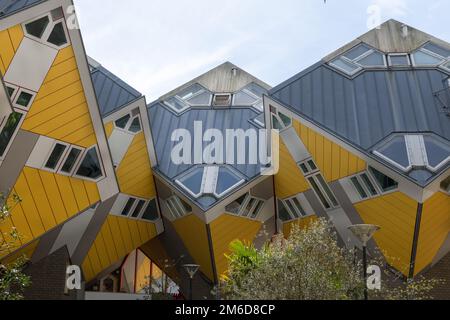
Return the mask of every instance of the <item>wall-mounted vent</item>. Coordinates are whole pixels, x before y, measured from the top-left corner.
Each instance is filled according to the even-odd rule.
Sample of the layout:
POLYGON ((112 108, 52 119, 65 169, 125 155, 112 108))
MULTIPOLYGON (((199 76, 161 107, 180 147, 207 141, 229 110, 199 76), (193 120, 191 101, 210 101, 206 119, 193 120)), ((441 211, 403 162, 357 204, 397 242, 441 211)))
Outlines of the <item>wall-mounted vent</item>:
POLYGON ((226 94, 217 94, 214 96, 213 105, 213 106, 218 107, 227 107, 231 106, 231 104, 232 98, 231 100, 232 95, 228 93, 226 94))

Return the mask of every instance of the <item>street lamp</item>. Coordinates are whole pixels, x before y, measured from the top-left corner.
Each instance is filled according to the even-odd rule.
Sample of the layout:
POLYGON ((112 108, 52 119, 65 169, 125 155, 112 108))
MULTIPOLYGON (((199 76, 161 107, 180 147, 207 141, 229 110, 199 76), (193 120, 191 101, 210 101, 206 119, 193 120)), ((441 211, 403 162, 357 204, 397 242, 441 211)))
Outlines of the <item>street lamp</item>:
POLYGON ((380 227, 375 225, 361 224, 357 225, 354 225, 347 228, 361 241, 363 248, 363 265, 364 271, 363 269, 364 283, 364 296, 365 300, 368 300, 367 276, 367 245, 369 241, 373 236, 376 232, 380 230, 380 227))
POLYGON ((193 296, 192 289, 192 283, 194 278, 200 267, 199 265, 193 264, 184 264, 183 267, 189 276, 189 300, 193 300, 192 294, 193 296))

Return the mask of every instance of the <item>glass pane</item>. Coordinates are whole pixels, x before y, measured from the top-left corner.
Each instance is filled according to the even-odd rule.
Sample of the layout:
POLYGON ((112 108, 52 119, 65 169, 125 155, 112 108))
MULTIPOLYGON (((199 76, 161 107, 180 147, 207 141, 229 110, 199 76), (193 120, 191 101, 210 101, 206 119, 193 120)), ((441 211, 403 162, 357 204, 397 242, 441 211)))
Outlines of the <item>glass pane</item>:
POLYGON ((367 193, 365 191, 362 186, 359 182, 357 178, 356 177, 352 177, 351 180, 354 186, 358 192, 361 197, 362 198, 364 199, 368 197, 367 193))
POLYGON ((354 73, 360 69, 360 67, 352 63, 346 61, 341 58, 339 58, 332 61, 331 64, 337 67, 345 72, 350 75, 354 74, 354 73))
POLYGON ((292 204, 291 200, 289 200, 285 201, 285 202, 291 212, 295 218, 299 218, 299 215, 295 209, 293 204, 292 204))
POLYGON ((178 95, 181 99, 185 100, 190 98, 201 91, 203 91, 205 90, 202 86, 198 84, 195 84, 180 92, 178 95))
POLYGON ((315 161, 310 160, 309 159, 308 164, 311 169, 312 170, 314 171, 318 169, 314 162, 315 161))
POLYGON ((179 217, 183 215, 179 212, 179 208, 175 205, 175 203, 174 199, 168 199, 166 203, 167 203, 168 206, 170 211, 171 211, 174 218, 178 218, 179 217))
POLYGON ((7 87, 7 91, 10 98, 11 98, 15 91, 15 89, 7 86, 6 89, 7 87))
POLYGON ((409 160, 406 145, 405 139, 402 135, 401 137, 396 137, 391 140, 387 145, 379 149, 378 151, 385 156, 390 159, 399 164, 405 168, 409 166, 409 160))
POLYGON ((73 148, 70 152, 64 164, 61 169, 62 172, 69 173, 71 172, 78 158, 81 153, 81 150, 73 148))
POLYGON ((371 50, 369 47, 363 44, 361 44, 359 45, 345 53, 346 54, 342 55, 351 60, 353 60, 359 57, 368 51, 371 50))
POLYGON ((360 64, 361 65, 367 67, 380 67, 385 66, 384 56, 378 52, 374 52, 356 62, 360 64))
POLYGON ((101 177, 102 176, 102 172, 100 163, 99 158, 97 152, 95 148, 91 148, 86 154, 76 174, 80 176, 93 179, 97 179, 101 177))
POLYGON ((171 107, 177 111, 181 111, 185 109, 188 105, 182 101, 174 97, 168 99, 164 102, 167 104, 171 107))
POLYGON ((133 198, 130 198, 127 202, 121 214, 123 216, 128 216, 132 207, 133 206, 135 201, 137 200, 133 198))
POLYGON ((57 143, 54 148, 45 166, 46 168, 51 169, 55 169, 63 154, 67 147, 68 146, 57 143))
POLYGON ((322 176, 323 175, 318 175, 316 176, 319 182, 322 186, 322 187, 325 191, 329 198, 335 207, 339 205, 333 193, 326 182, 322 176))
POLYGON ((133 133, 139 133, 137 132, 141 131, 141 126, 140 122, 139 117, 136 117, 132 122, 129 128, 129 131, 133 133))
POLYGON ((425 169, 413 169, 409 174, 410 177, 419 182, 424 183, 430 179, 433 175, 434 174, 425 169))
POLYGON ((129 120, 130 120, 131 117, 128 113, 127 115, 115 121, 116 128, 117 127, 123 129, 127 126, 129 120))
POLYGON ((186 203, 186 202, 179 198, 177 198, 181 204, 183 209, 184 209, 185 212, 191 212, 192 210, 191 206, 186 203))
POLYGON ((132 216, 133 218, 137 218, 139 215, 142 209, 145 204, 145 201, 143 200, 139 200, 139 201, 134 210, 132 216))
POLYGON ((441 188, 446 191, 449 192, 450 192, 450 176, 446 178, 441 184, 441 188))
POLYGON ((67 40, 62 22, 58 22, 54 27, 47 41, 57 46, 61 46, 67 43, 67 40))
POLYGON ((4 153, 10 141, 14 135, 23 116, 21 113, 13 112, 9 117, 3 129, 0 134, 0 156, 4 156, 4 153))
POLYGON ((294 204, 300 212, 302 216, 306 216, 306 213, 302 206, 297 198, 293 198, 292 200, 294 204))
POLYGON ((291 118, 290 118, 282 113, 278 112, 280 113, 278 113, 280 118, 283 122, 285 126, 285 127, 289 127, 292 123, 292 122, 291 118))
POLYGON ((259 215, 259 213, 262 209, 264 205, 264 202, 262 201, 258 201, 258 203, 254 211, 253 212, 251 217, 254 219, 259 215))
POLYGON ((408 55, 391 55, 390 58, 390 64, 393 66, 408 66, 409 64, 409 60, 407 56, 408 55))
POLYGON ((49 23, 49 19, 48 16, 46 16, 27 24, 25 26, 27 33, 38 38, 41 38, 46 28, 49 23))
POLYGON ((226 168, 221 167, 220 169, 219 167, 219 172, 217 181, 216 192, 219 196, 220 195, 234 186, 238 183, 241 179, 235 175, 226 168))
POLYGON ((398 183, 389 177, 385 175, 377 170, 371 167, 370 168, 370 169, 372 173, 379 185, 381 189, 385 192, 386 192, 397 189, 398 185, 398 183))
POLYGON ((201 191, 202 182, 203 178, 204 170, 203 168, 199 168, 194 171, 194 172, 189 174, 185 177, 180 180, 181 183, 194 194, 196 195, 200 193, 201 191))
POLYGON ((253 120, 256 122, 256 123, 263 127, 265 127, 265 116, 263 112, 262 114, 261 114, 253 120))
POLYGON ((288 212, 283 202, 279 200, 278 201, 278 212, 279 218, 283 221, 287 221, 292 220, 292 218, 288 212))
POLYGON ((265 89, 255 83, 250 83, 245 89, 249 90, 251 92, 257 96, 261 98, 262 98, 263 94, 265 94, 268 92, 265 89))
POLYGON ((156 200, 151 200, 149 203, 142 216, 142 219, 152 221, 158 220, 159 216, 157 208, 156 200))
POLYGON ((272 115, 272 122, 273 128, 277 130, 281 130, 284 129, 284 126, 279 122, 277 117, 274 115, 272 115))
POLYGON ((255 198, 251 198, 248 202, 241 214, 241 215, 246 217, 250 215, 249 214, 253 206, 257 200, 255 198))
POLYGON ((317 184, 315 180, 311 177, 307 179, 309 180, 309 181, 316 193, 322 203, 326 209, 330 209, 331 207, 320 189, 317 184))
POLYGON ((29 93, 25 92, 21 92, 18 97, 16 103, 21 106, 25 107, 29 107, 29 105, 33 97, 33 95, 29 93))
POLYGON ((238 199, 229 204, 226 208, 226 211, 231 213, 238 214, 240 209, 246 198, 248 194, 246 194, 244 195, 238 199))
POLYGON ((309 172, 309 171, 307 167, 303 162, 301 165, 300 163, 300 167, 304 174, 308 174, 309 172))
POLYGON ((434 44, 433 43, 429 43, 425 45, 424 48, 445 58, 446 58, 450 57, 450 50, 434 44))
POLYGON ((210 106, 211 102, 212 94, 206 91, 202 93, 187 100, 188 103, 192 106, 210 106))
POLYGON ((238 106, 250 106, 254 104, 260 100, 242 91, 239 92, 234 95, 234 100, 233 105, 238 106))
POLYGON ((375 187, 372 183, 367 175, 368 174, 362 174, 361 177, 364 183, 371 194, 372 196, 376 196, 378 193, 375 187))
POLYGON ((450 156, 450 152, 449 148, 432 137, 428 136, 424 136, 424 140, 426 148, 428 160, 429 165, 432 167, 436 167, 444 161, 450 156))
POLYGON ((418 51, 414 53, 413 54, 414 61, 416 65, 432 65, 432 66, 440 64, 444 61, 443 60, 429 54, 422 51, 418 51))
POLYGON ((215 203, 218 200, 212 196, 203 196, 196 200, 200 203, 200 204, 206 208, 209 207, 215 203))

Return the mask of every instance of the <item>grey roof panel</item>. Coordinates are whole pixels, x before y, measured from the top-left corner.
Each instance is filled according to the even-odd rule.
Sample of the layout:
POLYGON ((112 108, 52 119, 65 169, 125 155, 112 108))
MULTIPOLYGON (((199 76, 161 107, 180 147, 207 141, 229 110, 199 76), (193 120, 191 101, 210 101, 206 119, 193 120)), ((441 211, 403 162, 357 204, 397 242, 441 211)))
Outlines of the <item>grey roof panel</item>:
POLYGON ((39 3, 46 1, 44 0, 0 0, 0 19, 13 14, 17 12, 21 11, 39 3))
POLYGON ((105 117, 119 110, 127 105, 131 102, 143 96, 136 90, 102 66, 96 66, 98 67, 92 68, 91 75, 99 106, 102 117, 105 117))

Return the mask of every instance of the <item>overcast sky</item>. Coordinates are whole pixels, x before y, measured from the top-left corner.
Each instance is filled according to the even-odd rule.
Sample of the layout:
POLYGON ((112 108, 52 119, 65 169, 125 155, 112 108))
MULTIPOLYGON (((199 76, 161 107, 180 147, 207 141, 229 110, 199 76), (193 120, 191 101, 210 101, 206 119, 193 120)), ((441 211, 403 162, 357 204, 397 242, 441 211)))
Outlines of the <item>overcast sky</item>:
POLYGON ((392 17, 444 40, 450 41, 450 30, 448 26, 450 7, 450 0, 328 0, 326 5, 323 0, 130 0, 75 0, 80 21, 81 29, 88 54, 145 95, 149 102, 216 66, 226 61, 230 61, 262 80, 273 86, 277 85, 368 30, 368 24, 374 17, 373 4, 381 9, 382 22, 392 17))

